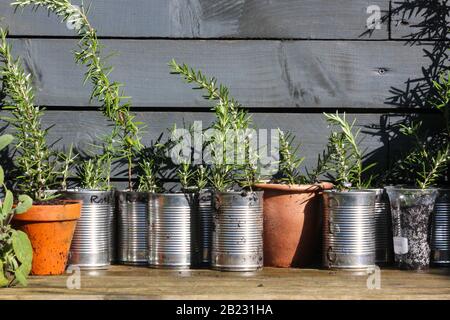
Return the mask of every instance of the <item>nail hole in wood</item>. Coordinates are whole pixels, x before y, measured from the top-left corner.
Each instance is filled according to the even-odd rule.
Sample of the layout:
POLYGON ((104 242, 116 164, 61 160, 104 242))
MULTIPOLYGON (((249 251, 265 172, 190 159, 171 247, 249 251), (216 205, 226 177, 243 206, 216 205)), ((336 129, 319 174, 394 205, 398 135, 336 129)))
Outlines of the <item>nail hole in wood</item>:
POLYGON ((378 74, 382 75, 386 73, 387 71, 387 69, 385 68, 379 68, 378 70, 378 74))

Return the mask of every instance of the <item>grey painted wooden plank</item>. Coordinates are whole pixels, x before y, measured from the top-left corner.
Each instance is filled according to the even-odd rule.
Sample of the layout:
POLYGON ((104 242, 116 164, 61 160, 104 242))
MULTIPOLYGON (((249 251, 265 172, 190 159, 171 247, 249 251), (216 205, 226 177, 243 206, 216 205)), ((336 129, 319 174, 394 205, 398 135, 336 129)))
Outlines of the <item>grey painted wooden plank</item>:
MULTIPOLYGON (((423 55, 422 47, 408 47, 399 42, 343 41, 276 41, 210 40, 206 41, 136 40, 105 40, 104 43, 108 49, 119 53, 109 61, 116 67, 111 77, 126 84, 126 94, 132 96, 134 107, 209 107, 209 102, 201 98, 201 94, 183 83, 178 76, 169 74, 167 62, 173 58, 201 69, 208 75, 214 75, 221 82, 229 86, 233 95, 245 106, 257 108, 312 107, 384 108, 389 106, 389 98, 401 94, 406 81, 421 76, 421 68, 429 62, 423 55), (395 86, 401 93, 391 93, 395 86)), ((76 39, 15 39, 14 43, 16 52, 24 57, 25 63, 34 75, 38 102, 47 106, 89 106, 89 86, 83 88, 81 84, 85 69, 74 64, 70 51, 75 47, 76 39)))
MULTIPOLYGON (((329 129, 322 114, 301 114, 285 113, 281 114, 269 113, 257 113, 252 115, 255 127, 268 130, 280 128, 293 133, 296 137, 296 142, 301 144, 300 155, 305 157, 304 166, 312 168, 316 165, 317 156, 326 147, 329 129)), ((52 142, 60 139, 56 145, 57 149, 63 149, 71 144, 78 148, 85 150, 90 145, 109 132, 108 125, 100 113, 91 111, 45 111, 44 126, 54 125, 49 134, 48 141, 52 142)), ((354 115, 348 114, 349 119, 357 118, 357 124, 362 131, 361 136, 362 140, 361 148, 368 151, 370 161, 379 162, 382 169, 387 160, 388 133, 383 130, 389 126, 389 120, 387 116, 378 114, 364 114, 354 115), (378 127, 383 124, 382 128, 378 127)), ((149 145, 151 141, 157 139, 161 133, 167 134, 167 129, 176 123, 178 127, 182 127, 184 122, 188 124, 194 121, 201 121, 206 129, 213 119, 213 114, 206 112, 139 112, 136 117, 145 123, 147 128, 143 138, 144 144, 149 145)), ((123 169, 118 169, 115 174, 116 177, 125 177, 119 173, 123 169)), ((5 115, 4 110, 0 114, 5 115)))
POLYGON ((449 39, 448 28, 450 21, 450 7, 447 1, 437 1, 419 0, 417 1, 393 1, 391 13, 391 38, 397 40, 401 40, 401 43, 412 50, 420 51, 423 58, 421 65, 422 69, 419 75, 409 78, 404 90, 397 95, 403 104, 407 104, 411 106, 427 107, 428 102, 434 93, 434 89, 432 84, 432 80, 438 80, 441 74, 448 69, 448 41, 430 41, 428 40, 449 39))
POLYGON ((392 1, 391 34, 392 39, 417 40, 444 39, 450 39, 447 31, 450 20, 450 6, 444 1, 436 1, 421 0, 417 1, 392 1))
MULTIPOLYGON (((165 37, 188 38, 284 38, 331 39, 359 39, 367 29, 367 19, 371 16, 367 12, 367 7, 375 5, 384 11, 388 11, 389 0, 342 0, 338 1, 320 0, 191 0, 133 0, 132 2, 125 0, 94 0, 92 4, 90 15, 92 22, 98 29, 101 36, 118 37, 165 37)), ((63 24, 59 24, 55 17, 48 18, 44 11, 32 15, 29 9, 15 15, 9 6, 10 0, 0 0, 0 11, 4 17, 3 25, 10 25, 11 35, 40 35, 67 36, 73 33, 63 24)), ((387 23, 382 23, 380 28, 364 38, 377 39, 388 39, 387 23)), ((77 5, 81 1, 74 1, 77 5)))

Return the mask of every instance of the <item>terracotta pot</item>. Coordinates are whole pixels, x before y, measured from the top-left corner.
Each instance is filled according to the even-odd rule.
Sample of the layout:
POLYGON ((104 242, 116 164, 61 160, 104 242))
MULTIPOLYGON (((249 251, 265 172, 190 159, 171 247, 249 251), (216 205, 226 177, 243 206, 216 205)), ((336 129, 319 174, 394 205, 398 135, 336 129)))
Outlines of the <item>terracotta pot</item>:
POLYGON ((320 195, 323 190, 332 189, 333 185, 330 183, 322 183, 315 185, 301 185, 293 186, 277 184, 256 184, 257 188, 264 190, 264 265, 270 267, 304 267, 313 263, 315 258, 320 256, 319 252, 321 239, 321 222, 320 195))
POLYGON ((67 202, 63 204, 53 205, 33 205, 26 213, 14 216, 14 226, 18 229, 24 231, 28 236, 31 242, 33 249, 33 257, 31 274, 36 275, 56 275, 63 274, 65 270, 68 258, 69 251, 77 220, 80 218, 81 203, 77 202, 67 202))

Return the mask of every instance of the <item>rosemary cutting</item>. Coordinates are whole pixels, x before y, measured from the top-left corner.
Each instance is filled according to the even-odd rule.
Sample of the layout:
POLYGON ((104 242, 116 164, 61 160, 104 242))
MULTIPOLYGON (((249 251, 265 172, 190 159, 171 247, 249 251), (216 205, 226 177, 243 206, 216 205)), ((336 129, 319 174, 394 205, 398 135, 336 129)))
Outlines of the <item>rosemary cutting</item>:
MULTIPOLYGON (((441 135, 446 143, 446 145, 443 149, 443 153, 450 148, 450 70, 446 74, 442 73, 438 81, 433 81, 433 85, 437 92, 436 98, 431 102, 432 106, 442 112, 445 125, 445 132, 441 135)), ((447 184, 450 177, 450 155, 446 160, 447 169, 443 170, 442 176, 446 173, 447 179, 447 184)))
POLYGON ((427 134, 421 135, 420 130, 422 126, 422 122, 413 122, 408 125, 401 124, 400 132, 404 135, 414 138, 414 145, 404 158, 397 162, 393 169, 393 173, 398 176, 404 177, 408 183, 413 183, 418 187, 422 189, 428 188, 437 183, 446 169, 450 153, 450 148, 448 142, 440 145, 439 141, 432 142, 427 134))
MULTIPOLYGON (((113 68, 105 64, 105 59, 102 55, 102 47, 98 39, 96 30, 92 26, 87 17, 89 10, 89 6, 86 10, 83 5, 80 7, 74 6, 69 0, 19 0, 10 4, 17 9, 31 6, 35 9, 42 7, 55 14, 61 18, 63 22, 69 22, 73 24, 77 33, 81 38, 78 44, 78 49, 75 53, 75 61, 87 67, 85 74, 85 82, 90 81, 93 87, 91 97, 91 99, 97 99, 101 105, 101 110, 105 116, 115 124, 116 128, 121 128, 120 132, 114 129, 111 136, 107 141, 112 142, 117 134, 121 144, 117 151, 120 158, 126 159, 128 170, 128 185, 130 190, 133 190, 132 176, 133 164, 133 160, 138 153, 142 151, 143 147, 140 135, 140 127, 141 123, 135 121, 135 116, 131 114, 130 110, 131 104, 129 98, 124 95, 121 89, 123 84, 110 80, 109 75, 113 68)), ((114 146, 110 144, 107 149, 109 150, 114 149, 114 146)))
POLYGON ((297 155, 300 145, 294 146, 293 142, 295 138, 291 133, 286 133, 278 129, 279 143, 279 172, 276 179, 276 182, 283 183, 290 185, 302 184, 307 183, 307 178, 299 172, 299 166, 304 162, 304 157, 298 157, 297 155))
POLYGON ((46 191, 51 190, 67 186, 66 181, 71 164, 75 160, 71 153, 67 156, 52 150, 47 143, 47 136, 50 128, 43 128, 41 121, 43 114, 43 110, 34 104, 34 92, 31 80, 31 75, 26 73, 19 58, 15 59, 11 55, 12 48, 6 41, 7 33, 4 29, 0 29, 1 40, 0 47, 0 73, 3 83, 3 91, 6 97, 3 108, 11 111, 11 117, 2 117, 15 128, 16 147, 15 168, 17 172, 16 181, 17 187, 20 191, 34 199, 37 203, 53 199, 57 196, 46 191))
MULTIPOLYGON (((181 185, 183 191, 192 190, 195 186, 196 167, 192 164, 194 151, 192 145, 188 148, 184 148, 184 136, 177 136, 176 134, 177 128, 175 124, 171 130, 170 146, 171 159, 175 161, 176 173, 181 185), (184 153, 188 150, 187 154, 184 153)), ((187 132, 192 138, 193 132, 193 127, 191 126, 187 132)))
POLYGON ((341 117, 337 111, 336 114, 330 114, 324 113, 328 124, 339 129, 338 131, 332 131, 328 144, 328 169, 335 172, 336 176, 332 177, 338 190, 345 190, 352 187, 360 189, 369 187, 373 178, 371 175, 367 181, 363 181, 363 173, 375 166, 375 163, 363 166, 363 152, 360 150, 358 138, 361 129, 355 131, 354 127, 356 122, 356 118, 352 123, 347 122, 345 113, 341 117))
POLYGON ((433 107, 441 111, 442 111, 444 118, 445 126, 448 142, 450 145, 450 71, 446 74, 442 73, 438 81, 433 81, 433 85, 437 93, 435 99, 432 100, 431 103, 433 107))
POLYGON ((218 191, 226 191, 231 188, 235 183, 239 184, 242 188, 250 188, 257 179, 256 175, 258 171, 256 167, 254 154, 250 151, 249 143, 247 134, 251 124, 251 119, 249 115, 235 99, 230 96, 228 88, 220 83, 218 86, 216 78, 208 78, 199 70, 197 71, 185 64, 179 64, 173 59, 169 64, 172 73, 181 75, 184 80, 189 84, 194 84, 197 89, 202 89, 205 93, 204 98, 215 102, 213 109, 215 116, 215 120, 211 127, 214 131, 214 135, 206 142, 206 146, 209 147, 211 159, 213 163, 210 170, 210 181, 214 189, 218 191), (244 164, 239 164, 235 161, 238 153, 239 153, 237 141, 244 141, 244 164), (225 148, 230 145, 234 146, 232 152, 234 159, 227 159, 231 152, 225 148), (232 142, 226 141, 232 137, 232 142), (240 135, 245 136, 242 140, 240 135))

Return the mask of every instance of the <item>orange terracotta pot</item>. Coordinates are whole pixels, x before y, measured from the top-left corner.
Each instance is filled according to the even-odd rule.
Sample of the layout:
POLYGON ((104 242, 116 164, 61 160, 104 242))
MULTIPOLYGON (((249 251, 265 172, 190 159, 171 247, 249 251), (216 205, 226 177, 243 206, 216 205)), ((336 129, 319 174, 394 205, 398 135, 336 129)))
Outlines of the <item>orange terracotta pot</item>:
POLYGON ((257 184, 256 187, 264 191, 264 265, 270 267, 303 267, 311 265, 319 255, 321 236, 321 222, 320 195, 323 190, 332 189, 333 185, 330 183, 322 183, 315 185, 301 185, 293 186, 277 184, 257 184))
POLYGON ((33 256, 31 274, 36 275, 56 275, 63 274, 65 270, 68 258, 69 251, 77 220, 80 219, 81 203, 75 202, 67 202, 63 204, 53 205, 33 205, 26 213, 15 216, 13 221, 15 228, 21 230, 27 234, 31 242, 33 250, 33 256))

